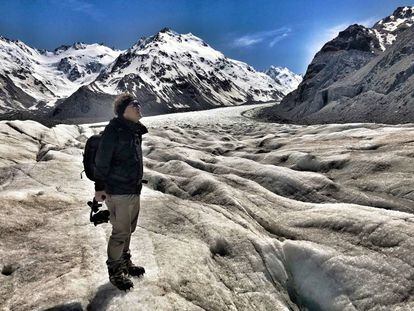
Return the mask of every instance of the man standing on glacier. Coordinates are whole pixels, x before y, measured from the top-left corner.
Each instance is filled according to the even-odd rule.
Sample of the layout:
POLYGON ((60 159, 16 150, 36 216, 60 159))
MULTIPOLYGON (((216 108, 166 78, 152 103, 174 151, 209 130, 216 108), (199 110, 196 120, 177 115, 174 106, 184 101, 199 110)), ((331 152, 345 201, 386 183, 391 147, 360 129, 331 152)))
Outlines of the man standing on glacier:
POLYGON ((110 282, 123 291, 129 289, 134 286, 129 276, 141 276, 145 271, 144 267, 134 265, 131 261, 130 246, 131 235, 136 229, 140 207, 140 196, 142 187, 143 169, 143 161, 141 145, 142 141, 142 135, 148 132, 147 128, 139 121, 142 117, 140 104, 130 93, 123 93, 114 100, 114 111, 117 116, 110 120, 109 124, 104 129, 95 157, 95 199, 99 202, 105 201, 110 213, 110 222, 112 226, 112 232, 108 242, 107 251, 108 260, 106 261, 110 282))

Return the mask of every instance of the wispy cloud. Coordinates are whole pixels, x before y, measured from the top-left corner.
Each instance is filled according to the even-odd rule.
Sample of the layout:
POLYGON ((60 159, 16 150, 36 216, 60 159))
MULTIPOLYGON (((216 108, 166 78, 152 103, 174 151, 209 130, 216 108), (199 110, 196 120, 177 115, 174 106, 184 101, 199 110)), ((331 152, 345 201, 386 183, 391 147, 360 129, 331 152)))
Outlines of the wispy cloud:
POLYGON ((287 27, 283 27, 275 29, 264 31, 257 32, 244 35, 233 39, 231 43, 232 47, 247 47, 255 45, 261 43, 268 43, 269 47, 273 47, 276 43, 288 36, 291 31, 291 29, 287 27))
POLYGON ((66 1, 58 0, 52 0, 53 3, 59 5, 64 6, 64 7, 73 11, 79 12, 89 16, 95 20, 101 20, 105 17, 104 13, 100 10, 93 4, 85 0, 64 0, 66 1))

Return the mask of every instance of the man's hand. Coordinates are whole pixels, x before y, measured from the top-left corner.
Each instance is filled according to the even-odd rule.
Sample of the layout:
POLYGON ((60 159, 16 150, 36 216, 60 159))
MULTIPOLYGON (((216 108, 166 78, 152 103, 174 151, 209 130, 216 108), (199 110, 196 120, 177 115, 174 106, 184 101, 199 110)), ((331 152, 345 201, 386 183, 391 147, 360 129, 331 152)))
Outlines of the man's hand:
POLYGON ((101 191, 95 191, 95 200, 99 202, 103 202, 106 199, 107 195, 105 191, 103 190, 101 191))

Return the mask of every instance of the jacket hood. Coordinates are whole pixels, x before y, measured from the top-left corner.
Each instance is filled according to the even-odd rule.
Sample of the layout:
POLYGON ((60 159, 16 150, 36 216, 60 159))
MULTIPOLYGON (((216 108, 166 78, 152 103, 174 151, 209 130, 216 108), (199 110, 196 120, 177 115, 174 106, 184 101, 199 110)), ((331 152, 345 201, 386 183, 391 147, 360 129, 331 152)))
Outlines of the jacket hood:
POLYGON ((139 134, 143 135, 146 133, 148 133, 148 129, 139 121, 136 123, 130 120, 126 119, 122 116, 118 116, 110 120, 110 124, 113 125, 118 128, 121 127, 133 132, 139 133, 139 134))

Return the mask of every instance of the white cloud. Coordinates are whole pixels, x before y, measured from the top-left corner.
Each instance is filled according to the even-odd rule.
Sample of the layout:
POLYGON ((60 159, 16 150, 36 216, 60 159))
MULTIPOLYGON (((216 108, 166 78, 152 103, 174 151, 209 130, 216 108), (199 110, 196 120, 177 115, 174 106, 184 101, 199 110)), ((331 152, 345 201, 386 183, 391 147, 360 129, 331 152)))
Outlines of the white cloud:
POLYGON ((287 36, 288 36, 288 33, 283 33, 283 34, 279 36, 274 38, 269 44, 270 47, 273 47, 275 43, 279 42, 281 40, 287 36))
POLYGON ((276 43, 288 36, 291 31, 291 29, 287 27, 283 27, 271 30, 262 31, 244 35, 240 37, 233 39, 231 45, 235 47, 248 47, 260 43, 264 42, 268 42, 269 47, 273 47, 276 43))

